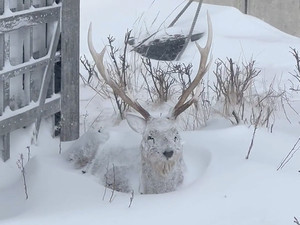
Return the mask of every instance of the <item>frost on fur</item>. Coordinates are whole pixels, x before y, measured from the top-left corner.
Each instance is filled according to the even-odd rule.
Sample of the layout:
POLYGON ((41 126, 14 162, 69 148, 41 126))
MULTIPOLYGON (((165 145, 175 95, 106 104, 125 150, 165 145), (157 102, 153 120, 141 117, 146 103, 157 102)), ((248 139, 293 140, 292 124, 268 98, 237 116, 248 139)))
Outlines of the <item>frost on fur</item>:
MULTIPOLYGON (((88 47, 101 77, 109 87, 113 90, 115 95, 119 97, 129 106, 138 112, 142 117, 127 115, 127 121, 132 129, 142 134, 142 139, 140 147, 140 157, 137 161, 140 165, 140 178, 141 192, 146 194, 161 193, 173 191, 183 182, 183 163, 181 139, 175 126, 175 122, 179 115, 196 102, 195 98, 200 95, 198 84, 206 73, 210 64, 209 55, 212 42, 212 25, 209 15, 207 14, 208 31, 207 34, 207 42, 203 48, 196 43, 196 46, 201 56, 198 70, 193 80, 187 88, 182 93, 175 106, 171 109, 168 116, 155 118, 135 99, 129 95, 127 90, 114 81, 105 67, 104 63, 105 47, 99 54, 96 50, 92 41, 92 27, 90 26, 88 33, 88 47)), ((113 177, 113 182, 109 182, 116 186, 118 174, 115 172, 119 169, 114 164, 112 172, 107 172, 107 179, 113 177)), ((93 164, 95 174, 101 166, 101 160, 99 161, 97 155, 93 164)))
POLYGON ((146 194, 170 192, 175 190, 183 181, 183 169, 184 165, 182 153, 183 153, 183 149, 180 136, 175 126, 175 122, 166 118, 152 118, 147 124, 143 133, 143 139, 141 143, 141 192, 146 194))
POLYGON ((184 178, 183 173, 184 168, 183 149, 180 136, 176 128, 174 120, 166 118, 153 118, 146 122, 143 118, 133 115, 127 115, 127 119, 130 126, 133 130, 142 134, 142 138, 140 146, 138 144, 140 140, 140 135, 133 132, 128 132, 124 133, 111 131, 109 141, 100 146, 87 171, 99 178, 101 183, 108 188, 122 192, 139 192, 145 194, 163 193, 173 191, 182 183, 184 178))

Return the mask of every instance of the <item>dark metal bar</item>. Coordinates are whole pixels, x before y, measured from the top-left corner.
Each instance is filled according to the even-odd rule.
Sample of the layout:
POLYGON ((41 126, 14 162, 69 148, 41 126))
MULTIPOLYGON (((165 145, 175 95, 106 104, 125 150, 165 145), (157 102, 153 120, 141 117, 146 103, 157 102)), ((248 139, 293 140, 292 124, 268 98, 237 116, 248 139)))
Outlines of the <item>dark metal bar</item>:
POLYGON ((204 0, 200 0, 198 4, 198 5, 193 21, 191 26, 190 31, 187 38, 186 39, 185 43, 181 51, 178 55, 176 59, 177 60, 179 60, 185 50, 191 39, 194 29, 196 23, 200 12, 203 1, 204 0))
POLYGON ((171 27, 175 25, 175 24, 178 20, 183 14, 193 1, 194 0, 189 0, 189 1, 185 6, 175 18, 168 27, 171 27))

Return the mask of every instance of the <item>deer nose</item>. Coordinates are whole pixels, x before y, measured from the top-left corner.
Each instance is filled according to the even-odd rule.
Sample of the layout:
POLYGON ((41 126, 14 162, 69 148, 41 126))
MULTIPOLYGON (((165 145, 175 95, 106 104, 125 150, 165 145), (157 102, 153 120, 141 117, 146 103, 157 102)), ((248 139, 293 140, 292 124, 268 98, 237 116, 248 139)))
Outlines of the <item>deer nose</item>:
POLYGON ((166 151, 162 153, 164 154, 163 155, 168 159, 172 157, 174 152, 172 151, 166 151))

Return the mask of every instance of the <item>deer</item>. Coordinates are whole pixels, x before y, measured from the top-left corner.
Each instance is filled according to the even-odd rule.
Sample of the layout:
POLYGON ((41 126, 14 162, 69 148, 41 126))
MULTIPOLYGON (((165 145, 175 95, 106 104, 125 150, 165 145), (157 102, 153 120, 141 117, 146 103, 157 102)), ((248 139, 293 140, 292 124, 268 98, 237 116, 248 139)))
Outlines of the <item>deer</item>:
POLYGON ((100 53, 97 53, 92 40, 92 24, 90 24, 88 32, 88 47, 93 59, 100 74, 106 83, 114 92, 140 115, 127 113, 126 118, 130 128, 143 136, 140 145, 140 192, 143 194, 157 194, 175 191, 183 182, 184 178, 184 171, 185 165, 183 157, 183 144, 177 127, 175 122, 179 115, 191 106, 196 100, 196 94, 192 95, 192 93, 197 91, 199 83, 208 70, 210 63, 209 55, 212 43, 212 24, 209 14, 207 13, 208 32, 206 44, 203 48, 196 42, 196 45, 201 57, 197 74, 195 76, 189 87, 185 89, 175 105, 166 116, 154 117, 139 103, 130 96, 109 77, 104 65, 105 46, 100 53))

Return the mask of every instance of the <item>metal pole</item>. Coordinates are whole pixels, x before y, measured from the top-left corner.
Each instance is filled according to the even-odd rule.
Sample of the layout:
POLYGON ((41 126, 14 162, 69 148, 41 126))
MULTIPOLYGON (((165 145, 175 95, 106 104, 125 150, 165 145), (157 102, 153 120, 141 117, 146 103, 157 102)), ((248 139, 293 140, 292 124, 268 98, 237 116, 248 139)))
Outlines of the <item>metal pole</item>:
POLYGON ((194 0, 190 0, 181 11, 171 23, 168 27, 168 28, 174 26, 174 25, 186 10, 190 5, 193 1, 194 0))
POLYGON ((199 15, 203 0, 200 0, 198 4, 197 10, 194 17, 190 30, 190 31, 187 38, 186 39, 185 43, 181 51, 176 58, 176 60, 179 60, 185 50, 191 39, 194 29, 196 23, 199 15))

